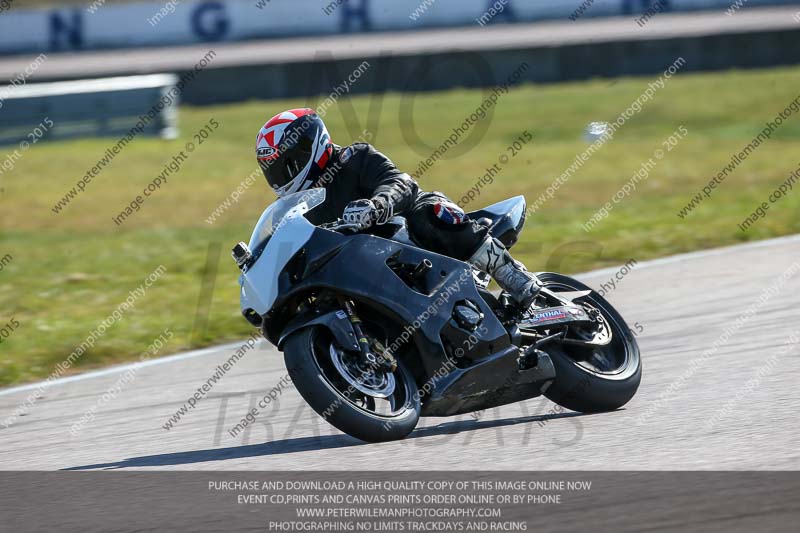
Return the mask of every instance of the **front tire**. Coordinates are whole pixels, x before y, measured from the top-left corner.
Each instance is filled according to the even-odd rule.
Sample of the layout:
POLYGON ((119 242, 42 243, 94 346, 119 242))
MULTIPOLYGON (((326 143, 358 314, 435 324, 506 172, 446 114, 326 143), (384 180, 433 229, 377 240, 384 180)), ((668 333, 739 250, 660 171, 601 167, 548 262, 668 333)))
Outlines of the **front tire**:
POLYGON ((324 327, 314 326, 297 331, 287 338, 284 345, 284 358, 287 369, 296 388, 307 403, 323 418, 341 431, 366 442, 380 442, 402 439, 413 431, 418 422, 421 410, 418 389, 411 373, 400 359, 394 373, 395 391, 389 399, 374 398, 347 386, 347 382, 330 361, 330 351, 335 341, 324 327), (391 408, 388 413, 374 413, 377 401, 389 401, 391 408))
MULTIPOLYGON (((642 366, 638 343, 622 317, 607 300, 593 290, 589 295, 576 299, 575 303, 588 305, 600 311, 612 331, 613 337, 610 353, 603 355, 601 360, 617 359, 614 363, 609 362, 608 368, 600 368, 587 362, 592 359, 572 346, 554 343, 545 348, 552 360, 556 373, 556 378, 543 394, 555 403, 574 411, 589 413, 615 410, 625 405, 637 392, 641 379, 642 366)), ((592 290, 588 286, 567 276, 553 273, 543 273, 538 276, 546 288, 556 292, 567 292, 592 290)))

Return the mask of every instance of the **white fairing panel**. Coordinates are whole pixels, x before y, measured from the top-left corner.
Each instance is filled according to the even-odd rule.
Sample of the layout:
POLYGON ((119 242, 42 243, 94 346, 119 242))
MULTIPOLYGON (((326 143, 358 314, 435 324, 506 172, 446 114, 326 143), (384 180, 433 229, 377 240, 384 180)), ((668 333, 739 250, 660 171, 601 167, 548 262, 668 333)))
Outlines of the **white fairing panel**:
POLYGON ((262 253, 255 263, 240 277, 241 290, 240 303, 242 310, 253 309, 258 315, 263 315, 272 308, 278 293, 278 276, 292 257, 307 243, 315 228, 303 215, 308 209, 307 204, 300 204, 287 213, 276 230, 262 253))

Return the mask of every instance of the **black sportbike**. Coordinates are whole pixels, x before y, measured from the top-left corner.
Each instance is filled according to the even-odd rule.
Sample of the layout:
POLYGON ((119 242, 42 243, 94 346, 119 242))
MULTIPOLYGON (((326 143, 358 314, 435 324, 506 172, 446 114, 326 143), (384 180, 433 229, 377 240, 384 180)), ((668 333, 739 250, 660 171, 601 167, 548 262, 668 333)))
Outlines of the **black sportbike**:
MULTIPOLYGON (((373 442, 401 439, 414 430, 420 416, 451 416, 533 398, 542 394, 562 407, 581 412, 611 411, 625 405, 634 395, 642 378, 639 345, 621 316, 605 299, 581 282, 557 273, 538 273, 544 287, 531 308, 521 313, 505 293, 495 295, 487 289, 490 279, 469 264, 419 248, 411 240, 402 217, 360 233, 341 221, 315 227, 303 215, 325 201, 325 189, 313 189, 280 198, 263 212, 248 246, 240 242, 232 251, 240 270, 242 315, 284 353, 285 364, 297 390, 319 415, 342 431, 361 440, 373 442)), ((518 196, 469 214, 509 248, 516 242, 525 220, 525 198, 518 196)))

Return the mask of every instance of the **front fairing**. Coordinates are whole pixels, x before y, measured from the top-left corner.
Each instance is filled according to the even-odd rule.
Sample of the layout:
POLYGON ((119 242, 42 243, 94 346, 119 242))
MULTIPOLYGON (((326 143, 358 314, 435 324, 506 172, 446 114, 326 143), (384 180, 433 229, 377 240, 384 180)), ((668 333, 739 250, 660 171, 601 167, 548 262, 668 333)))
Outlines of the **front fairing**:
POLYGON ((268 207, 261 216, 253 232, 249 246, 253 254, 253 258, 240 277, 240 305, 245 316, 253 312, 262 316, 271 309, 278 295, 278 281, 280 273, 295 254, 303 248, 316 228, 303 216, 310 210, 324 202, 325 196, 325 189, 312 189, 283 197, 268 207))
MULTIPOLYGON (((440 354, 442 350, 440 335, 452 320, 453 307, 457 301, 468 299, 476 303, 485 317, 481 331, 475 332, 475 343, 470 344, 471 357, 480 358, 508 346, 510 341, 506 330, 480 295, 474 281, 471 266, 461 261, 391 240, 365 234, 346 236, 316 227, 305 248, 305 253, 299 270, 303 273, 291 282, 285 275, 272 313, 265 317, 265 334, 274 342, 280 335, 289 318, 282 311, 287 303, 294 301, 300 295, 329 290, 352 299, 377 312, 374 316, 368 312, 361 318, 385 317, 392 323, 407 326, 411 335, 421 342, 419 353, 440 354), (410 265, 417 265, 427 258, 433 266, 424 277, 425 290, 412 287, 393 270, 389 263, 389 259, 410 265)), ((438 356, 422 358, 429 371, 433 372, 443 363, 438 356)))

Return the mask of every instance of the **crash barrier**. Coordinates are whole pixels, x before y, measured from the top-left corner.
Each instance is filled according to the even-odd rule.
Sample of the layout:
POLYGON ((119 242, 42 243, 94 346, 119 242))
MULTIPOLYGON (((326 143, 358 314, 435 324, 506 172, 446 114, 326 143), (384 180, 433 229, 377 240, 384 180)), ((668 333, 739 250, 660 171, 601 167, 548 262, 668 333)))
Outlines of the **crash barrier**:
POLYGON ((32 131, 36 140, 59 139, 83 137, 140 135, 158 135, 164 138, 177 137, 177 101, 173 96, 178 77, 172 74, 155 74, 149 75, 4 86, 0 88, 0 144, 13 144, 29 139, 32 131))
POLYGON ((502 86, 513 73, 519 73, 513 84, 536 83, 553 83, 598 78, 658 75, 682 56, 687 60, 680 73, 734 69, 762 68, 800 63, 800 23, 794 28, 730 31, 697 35, 692 27, 678 28, 668 37, 660 38, 622 35, 600 42, 589 33, 583 42, 523 43, 493 47, 476 45, 471 50, 420 50, 413 53, 395 54, 377 51, 366 57, 333 57, 330 53, 291 62, 272 62, 267 55, 261 64, 233 65, 207 70, 200 81, 187 88, 182 95, 183 101, 195 105, 207 105, 257 99, 309 98, 309 105, 326 105, 328 100, 337 100, 351 94, 382 94, 395 91, 409 96, 416 92, 465 87, 483 87, 489 94, 493 87, 502 86), (366 59, 371 67, 355 82, 344 84, 366 59), (519 70, 526 63, 530 68, 519 70))

